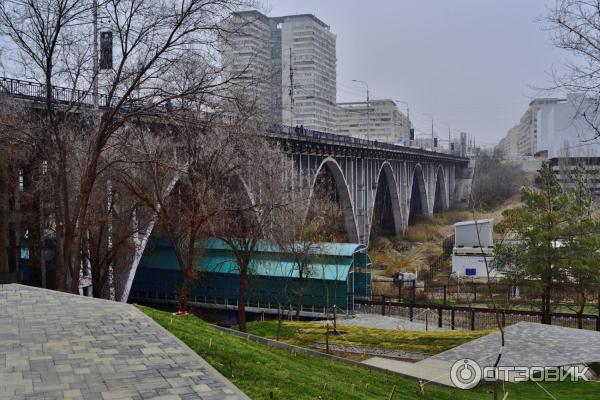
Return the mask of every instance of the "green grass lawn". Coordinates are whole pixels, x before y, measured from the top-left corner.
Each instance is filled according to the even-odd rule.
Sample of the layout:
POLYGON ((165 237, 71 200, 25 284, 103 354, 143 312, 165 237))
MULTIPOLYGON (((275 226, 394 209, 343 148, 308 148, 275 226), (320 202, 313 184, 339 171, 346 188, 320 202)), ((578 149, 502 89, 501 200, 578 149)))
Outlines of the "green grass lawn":
MULTIPOLYGON (((330 343, 335 344, 381 348, 428 354, 436 354, 488 334, 493 331, 433 331, 427 332, 378 329, 354 326, 345 326, 338 324, 339 335, 330 335, 330 343)), ((300 346, 307 347, 317 342, 325 343, 325 325, 318 323, 290 321, 282 321, 280 340, 300 346)), ((258 321, 248 323, 247 331, 256 335, 274 339, 277 337, 277 321, 258 321)))
MULTIPOLYGON (((179 338, 254 400, 269 400, 269 392, 273 392, 275 400, 304 400, 313 399, 336 400, 386 400, 395 384, 397 387, 393 399, 418 399, 417 382, 389 374, 318 357, 303 355, 294 355, 290 351, 270 348, 239 337, 222 333, 194 316, 176 317, 169 313, 141 306, 140 309, 179 338)), ((574 383, 542 384, 557 399, 600 399, 600 383, 593 382, 574 383)), ((491 399, 490 386, 486 385, 467 391, 445 388, 433 385, 427 385, 425 391, 425 399, 471 400, 484 398, 491 399)), ((507 385, 507 389, 510 393, 509 399, 552 399, 534 383, 522 383, 517 385, 507 385)))

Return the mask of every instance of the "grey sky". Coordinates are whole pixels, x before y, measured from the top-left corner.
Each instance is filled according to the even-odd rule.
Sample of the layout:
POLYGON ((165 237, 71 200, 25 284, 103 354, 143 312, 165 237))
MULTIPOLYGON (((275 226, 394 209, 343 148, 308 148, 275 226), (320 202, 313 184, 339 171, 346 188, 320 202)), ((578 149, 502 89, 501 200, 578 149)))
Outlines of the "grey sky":
POLYGON ((519 120, 531 98, 549 93, 540 93, 532 87, 548 87, 551 83, 549 72, 564 61, 568 55, 552 46, 549 34, 537 20, 547 13, 547 9, 554 4, 552 0, 328 0, 265 0, 270 16, 300 13, 312 13, 331 26, 331 30, 337 35, 337 59, 338 101, 365 100, 364 86, 352 82, 352 78, 369 82, 372 98, 390 98, 409 102, 412 119, 419 137, 430 133, 431 118, 422 113, 434 114, 436 132, 446 140, 448 127, 438 122, 445 122, 456 130, 464 130, 476 137, 477 142, 492 146, 519 120))

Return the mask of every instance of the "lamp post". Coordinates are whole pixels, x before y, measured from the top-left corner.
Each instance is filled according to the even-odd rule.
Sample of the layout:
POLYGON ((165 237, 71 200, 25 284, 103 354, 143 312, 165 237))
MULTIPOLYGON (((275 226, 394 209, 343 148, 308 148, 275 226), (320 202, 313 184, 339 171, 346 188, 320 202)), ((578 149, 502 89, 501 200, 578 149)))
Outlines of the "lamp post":
POLYGON ((433 115, 432 115, 428 113, 423 113, 422 115, 431 117, 431 130, 432 146, 432 150, 434 146, 434 119, 433 115))
POLYGON ((358 80, 353 79, 352 81, 357 83, 361 83, 365 85, 366 89, 366 97, 367 117, 367 139, 371 138, 370 137, 370 110, 369 91, 369 87, 367 82, 366 81, 358 80))
POLYGON ((450 125, 444 122, 439 122, 442 124, 448 127, 448 151, 450 154, 451 146, 451 129, 452 129, 450 125))
POLYGON ((401 100, 393 100, 396 102, 404 104, 406 107, 406 114, 408 129, 408 133, 409 143, 410 141, 410 128, 411 130, 410 113, 409 106, 408 102, 401 100))
POLYGON ((98 108, 98 75, 99 71, 98 52, 98 0, 93 0, 92 7, 93 29, 93 83, 92 88, 93 96, 93 103, 94 107, 98 108))

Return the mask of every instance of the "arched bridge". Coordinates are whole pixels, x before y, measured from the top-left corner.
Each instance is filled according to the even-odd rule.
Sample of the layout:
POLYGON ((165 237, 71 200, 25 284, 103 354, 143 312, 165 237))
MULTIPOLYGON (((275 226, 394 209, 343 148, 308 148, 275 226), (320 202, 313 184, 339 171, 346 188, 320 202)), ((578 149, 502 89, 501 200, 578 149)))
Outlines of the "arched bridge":
MULTIPOLYGON (((346 234, 348 242, 367 244, 376 229, 397 233, 405 232, 413 216, 422 215, 430 216, 435 212, 449 207, 458 196, 456 192, 458 172, 467 166, 468 159, 454 155, 309 130, 278 126, 268 130, 267 135, 279 144, 293 163, 292 171, 285 171, 293 184, 313 190, 323 181, 332 183, 335 190, 335 196, 343 211, 346 234)), ((36 83, 0 77, 0 93, 16 98, 37 101, 43 100, 46 93, 43 86, 36 83)), ((66 88, 54 87, 54 100, 67 102, 76 101, 88 106, 93 105, 93 96, 88 93, 66 88)), ((97 104, 102 107, 103 101, 97 104)))
POLYGON ((323 179, 333 183, 337 199, 343 212, 348 241, 367 244, 374 231, 379 229, 398 234, 406 231, 410 220, 417 215, 429 216, 450 206, 456 196, 455 192, 457 171, 467 166, 468 159, 453 155, 320 132, 281 127, 269 131, 269 136, 278 141, 287 155, 293 162, 291 176, 292 184, 313 190, 323 179))

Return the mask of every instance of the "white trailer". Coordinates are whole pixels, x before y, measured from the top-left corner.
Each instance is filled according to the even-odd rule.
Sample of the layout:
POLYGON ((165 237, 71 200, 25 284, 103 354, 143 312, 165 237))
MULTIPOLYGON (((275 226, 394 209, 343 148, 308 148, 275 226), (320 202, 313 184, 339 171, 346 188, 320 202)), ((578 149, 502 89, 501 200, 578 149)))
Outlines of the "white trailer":
MULTIPOLYGON (((487 274, 486 261, 489 267, 489 265, 493 259, 493 219, 483 219, 475 221, 462 221, 454 225, 455 237, 455 242, 452 255, 452 270, 453 274, 460 277, 481 278, 486 278, 487 274)), ((490 270, 490 277, 496 277, 501 275, 494 270, 490 270)))

